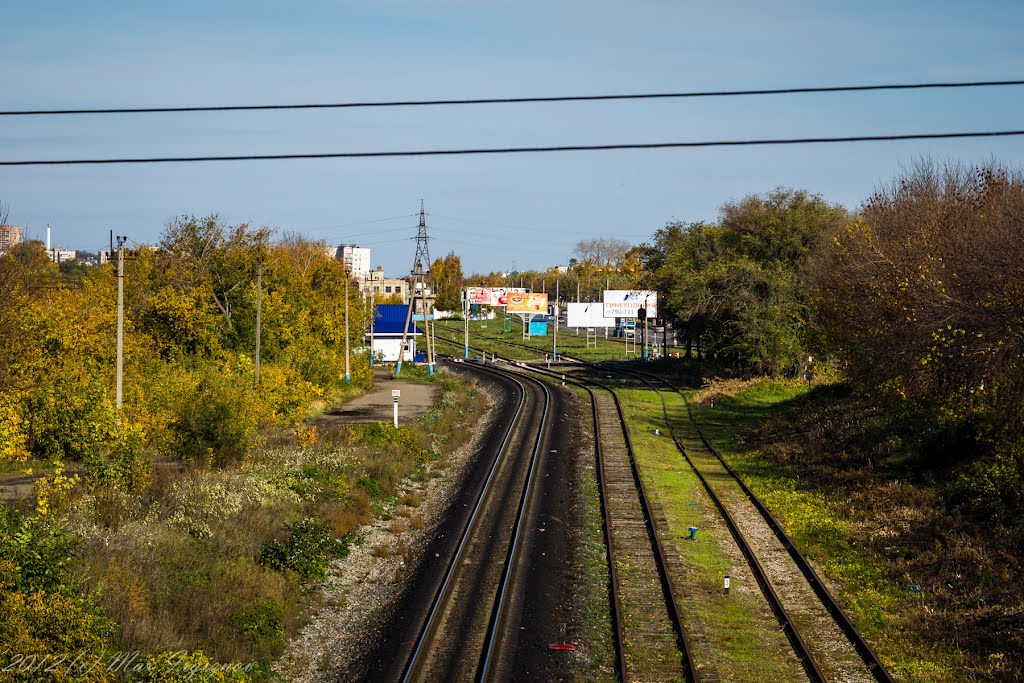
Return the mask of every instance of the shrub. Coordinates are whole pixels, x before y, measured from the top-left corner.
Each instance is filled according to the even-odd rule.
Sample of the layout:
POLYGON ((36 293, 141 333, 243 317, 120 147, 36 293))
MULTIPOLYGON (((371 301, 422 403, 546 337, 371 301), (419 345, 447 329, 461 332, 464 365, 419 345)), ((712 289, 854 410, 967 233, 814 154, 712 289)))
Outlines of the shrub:
POLYGON ((141 429, 136 426, 128 426, 115 442, 113 449, 107 457, 92 455, 85 462, 95 482, 104 487, 128 492, 132 492, 144 489, 152 478, 153 468, 152 460, 146 451, 144 436, 141 429))
POLYGON ((0 593, 0 640, 6 649, 4 660, 5 667, 19 666, 13 670, 5 670, 3 680, 13 682, 46 680, 61 681, 95 682, 113 680, 113 676, 100 659, 109 625, 96 610, 83 601, 63 594, 36 592, 28 594, 21 592, 0 593), (45 670, 52 666, 52 670, 44 674, 45 670), (41 671, 38 663, 43 663, 41 671))
POLYGON ((41 383, 26 394, 23 404, 24 418, 27 425, 26 440, 29 452, 42 459, 52 460, 80 459, 108 440, 117 425, 115 411, 106 394, 106 384, 94 378, 59 376, 50 381, 41 383))
POLYGON ((27 435, 25 431, 25 417, 21 403, 22 397, 18 394, 11 392, 0 393, 0 462, 7 460, 24 460, 29 457, 27 435))
POLYGON ((210 373, 202 378, 194 395, 180 405, 171 424, 171 430, 174 436, 172 448, 174 453, 183 459, 201 462, 210 459, 212 464, 224 465, 244 460, 256 436, 257 424, 257 413, 248 389, 242 379, 210 373))
POLYGON ((1024 509, 1024 442, 1018 442, 1001 447, 991 456, 975 461, 957 476, 952 497, 977 517, 1005 523, 1020 519, 1024 509))
POLYGON ((395 448, 424 463, 430 459, 430 452, 420 445, 420 436, 413 427, 403 425, 399 427, 387 422, 378 422, 363 426, 358 435, 362 442, 372 447, 383 450, 390 448, 395 448))
POLYGON ((63 474, 63 464, 58 464, 52 473, 41 477, 34 482, 37 497, 36 512, 41 516, 45 516, 52 510, 56 511, 62 509, 68 501, 71 491, 79 482, 78 474, 68 477, 63 474))
POLYGON ((70 587, 71 581, 69 571, 74 540, 53 522, 38 516, 26 516, 0 505, 0 556, 8 560, 7 571, 0 579, 0 583, 13 590, 27 593, 42 592, 60 592, 70 587))
POLYGON ((326 575, 326 566, 330 559, 344 557, 348 554, 352 536, 348 535, 340 539, 335 539, 332 535, 329 527, 315 520, 308 518, 287 527, 289 534, 285 540, 273 540, 264 545, 259 556, 259 564, 281 571, 290 570, 294 571, 304 580, 324 579, 326 575))
POLYGON ((241 633, 248 638, 258 647, 276 644, 284 638, 284 622, 281 606, 274 600, 269 598, 260 601, 235 615, 233 621, 241 633))

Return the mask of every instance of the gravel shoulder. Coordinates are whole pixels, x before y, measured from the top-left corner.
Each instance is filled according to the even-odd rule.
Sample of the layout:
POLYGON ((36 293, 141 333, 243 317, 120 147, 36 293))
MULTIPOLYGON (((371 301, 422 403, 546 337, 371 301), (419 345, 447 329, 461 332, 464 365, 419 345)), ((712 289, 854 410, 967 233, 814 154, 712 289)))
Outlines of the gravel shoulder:
MULTIPOLYGON (((445 524, 450 510, 459 500, 477 457, 494 427, 499 411, 494 409, 502 398, 498 389, 481 385, 480 390, 487 398, 487 414, 479 421, 475 437, 456 452, 428 467, 429 476, 422 481, 404 480, 401 489, 420 494, 422 501, 414 510, 400 505, 389 520, 382 519, 361 528, 358 533, 362 540, 345 559, 336 561, 320 591, 319 603, 309 616, 309 622, 289 643, 273 669, 285 680, 311 683, 329 681, 377 680, 384 664, 375 656, 386 631, 394 630, 393 620, 401 618, 399 608, 416 582, 418 570, 433 558, 427 555, 439 538, 445 535, 445 524), (416 529, 409 521, 416 516, 422 517, 422 528, 416 529)), ((397 651, 392 658, 402 657, 397 651)), ((388 386, 387 400, 391 400, 388 386)))

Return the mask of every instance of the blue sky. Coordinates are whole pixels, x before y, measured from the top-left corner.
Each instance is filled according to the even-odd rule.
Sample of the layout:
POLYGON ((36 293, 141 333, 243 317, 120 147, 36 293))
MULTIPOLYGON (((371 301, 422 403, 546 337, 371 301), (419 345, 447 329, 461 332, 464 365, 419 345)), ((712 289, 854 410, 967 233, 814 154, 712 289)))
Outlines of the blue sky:
MULTIPOLYGON (((212 0, 149 3, 91 2, 6 3, 2 14, 7 31, 0 45, 1 109, 239 104, 562 95, 1024 78, 1024 2, 637 2, 333 1, 212 0)), ((337 244, 351 242, 373 249, 373 263, 396 275, 410 270, 419 199, 425 200, 433 257, 455 250, 467 272, 535 268, 566 262, 579 239, 614 236, 639 244, 670 220, 713 220, 723 203, 780 186, 806 189, 852 208, 915 160, 982 162, 993 160, 1024 168, 1024 138, 725 149, 592 152, 553 154, 91 167, 0 167, 0 199, 10 207, 10 222, 27 226, 38 237, 52 224, 55 245, 96 249, 106 244, 108 230, 151 244, 175 215, 218 213, 225 221, 265 225, 337 244)), ((0 118, 0 160, 368 151, 1023 129, 1024 87, 1015 88, 680 100, 361 110, 0 118)))

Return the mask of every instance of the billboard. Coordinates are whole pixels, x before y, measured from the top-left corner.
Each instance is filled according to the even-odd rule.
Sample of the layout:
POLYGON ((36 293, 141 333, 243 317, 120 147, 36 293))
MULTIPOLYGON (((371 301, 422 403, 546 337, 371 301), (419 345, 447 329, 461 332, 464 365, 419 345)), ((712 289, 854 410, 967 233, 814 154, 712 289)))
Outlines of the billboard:
POLYGON ((567 303, 567 326, 572 327, 584 327, 588 328, 601 327, 614 327, 615 323, 615 318, 604 317, 604 308, 602 304, 598 302, 592 303, 567 303))
POLYGON ((507 298, 509 293, 518 292, 520 293, 525 292, 525 288, 503 287, 468 287, 465 291, 465 299, 469 304, 473 304, 497 306, 503 306, 507 305, 507 298))
POLYGON ((657 317, 657 292, 648 290, 605 290, 603 304, 605 317, 638 318, 638 309, 642 307, 646 309, 646 317, 652 319, 657 317))
POLYGON ((516 292, 510 291, 507 296, 506 312, 511 313, 536 314, 547 314, 547 293, 516 292))

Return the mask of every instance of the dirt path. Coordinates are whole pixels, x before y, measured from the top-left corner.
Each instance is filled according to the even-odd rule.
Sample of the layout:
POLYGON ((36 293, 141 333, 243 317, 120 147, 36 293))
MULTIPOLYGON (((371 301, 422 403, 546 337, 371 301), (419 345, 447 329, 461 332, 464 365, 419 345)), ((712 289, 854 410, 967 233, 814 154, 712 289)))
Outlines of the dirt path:
POLYGON ((310 422, 313 426, 337 423, 368 423, 393 420, 393 399, 392 390, 398 390, 402 393, 399 398, 399 425, 422 415, 437 401, 441 390, 438 385, 407 381, 395 378, 390 368, 376 370, 374 377, 374 388, 369 392, 330 409, 310 422))

